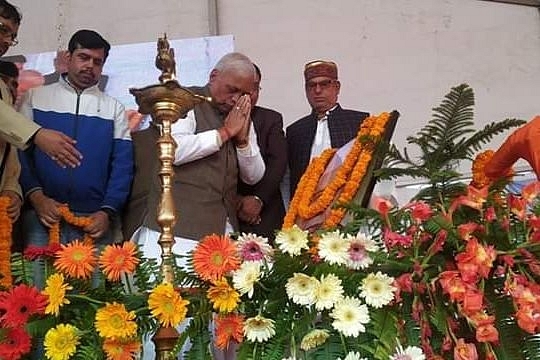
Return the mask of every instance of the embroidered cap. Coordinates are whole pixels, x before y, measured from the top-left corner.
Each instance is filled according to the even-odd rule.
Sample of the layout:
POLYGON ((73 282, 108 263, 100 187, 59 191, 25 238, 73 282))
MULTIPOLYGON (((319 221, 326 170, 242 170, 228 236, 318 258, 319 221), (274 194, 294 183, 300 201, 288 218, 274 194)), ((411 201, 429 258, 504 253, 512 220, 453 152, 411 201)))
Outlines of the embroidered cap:
POLYGON ((304 76, 306 82, 313 78, 321 76, 328 77, 332 79, 337 80, 338 76, 338 72, 336 63, 329 61, 320 60, 316 60, 305 64, 304 71, 304 76))

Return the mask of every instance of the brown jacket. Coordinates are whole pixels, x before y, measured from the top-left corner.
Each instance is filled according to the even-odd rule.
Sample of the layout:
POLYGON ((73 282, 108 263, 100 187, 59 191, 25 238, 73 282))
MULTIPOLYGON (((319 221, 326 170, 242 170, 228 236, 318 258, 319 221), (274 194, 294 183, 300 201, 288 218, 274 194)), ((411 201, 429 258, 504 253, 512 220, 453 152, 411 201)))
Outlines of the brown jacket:
MULTIPOLYGON (((4 165, 0 180, 0 191, 12 191, 18 194, 22 197, 22 192, 19 184, 20 166, 17 156, 17 150, 7 143, 2 136, 0 139, 0 164, 4 161, 4 165), (9 150, 7 154, 5 152, 9 150)), ((12 102, 11 94, 10 93, 2 80, 0 80, 0 94, 3 100, 0 100, 0 106, 3 106, 0 110, 0 118, 3 118, 3 114, 4 106, 14 111, 8 103, 12 102)), ((15 121, 19 121, 16 118, 15 121)))

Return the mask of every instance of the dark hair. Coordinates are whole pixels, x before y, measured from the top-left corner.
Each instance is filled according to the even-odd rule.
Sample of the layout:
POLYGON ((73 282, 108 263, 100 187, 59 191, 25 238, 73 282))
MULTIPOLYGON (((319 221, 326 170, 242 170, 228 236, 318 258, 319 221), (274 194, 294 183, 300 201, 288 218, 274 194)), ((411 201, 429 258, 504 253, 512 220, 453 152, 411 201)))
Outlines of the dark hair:
POLYGON ((71 54, 77 49, 104 49, 105 59, 107 58, 110 50, 110 45, 101 35, 96 32, 92 30, 79 30, 72 36, 69 42, 68 46, 68 50, 71 54))
POLYGON ((253 64, 253 65, 255 69, 256 73, 259 78, 259 81, 262 80, 262 76, 260 68, 254 63, 253 64))
POLYGON ((19 71, 17 67, 13 62, 5 61, 0 60, 0 75, 4 75, 8 77, 17 78, 18 78, 19 74, 19 71))
POLYGON ((1 16, 7 19, 13 20, 16 24, 20 25, 22 17, 21 13, 18 10, 15 6, 4 0, 0 0, 0 16, 1 16))

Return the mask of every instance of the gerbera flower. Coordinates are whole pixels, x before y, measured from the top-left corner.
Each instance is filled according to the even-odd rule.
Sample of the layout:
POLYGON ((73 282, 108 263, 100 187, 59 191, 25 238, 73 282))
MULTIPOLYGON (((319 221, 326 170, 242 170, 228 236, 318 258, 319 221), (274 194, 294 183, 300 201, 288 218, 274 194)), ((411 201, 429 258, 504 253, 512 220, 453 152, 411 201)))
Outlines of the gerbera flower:
POLYGON ((367 304, 379 309, 394 299, 394 293, 397 289, 393 286, 394 278, 380 272, 380 271, 375 274, 371 273, 362 281, 361 292, 360 296, 364 298, 367 304))
POLYGON ((241 295, 243 295, 247 293, 249 298, 251 298, 253 294, 254 288, 254 284, 259 281, 261 274, 260 267, 260 263, 251 261, 241 263, 240 269, 234 271, 232 280, 234 288, 238 290, 241 295))
POLYGON ((55 360, 68 360, 76 351, 77 346, 79 343, 79 336, 77 328, 75 326, 68 324, 59 324, 59 325, 51 329, 46 333, 44 341, 45 355, 48 359, 55 360))
POLYGON ((27 332, 22 327, 18 327, 12 328, 8 327, 6 328, 2 328, 2 332, 0 344, 0 359, 20 359, 24 355, 30 352, 31 348, 31 339, 27 332))
POLYGON ((361 303, 359 299, 351 297, 346 297, 337 302, 330 315, 334 320, 332 323, 333 328, 337 330, 346 336, 357 337, 361 332, 365 332, 365 328, 364 324, 367 324, 370 320, 367 306, 361 303))
POLYGON ((320 239, 318 245, 319 252, 319 256, 328 263, 333 264, 342 265, 346 263, 348 258, 349 242, 339 231, 334 231, 323 234, 320 239))
POLYGON ((48 303, 45 309, 45 314, 52 314, 58 317, 60 307, 65 304, 69 304, 71 302, 65 297, 66 291, 74 289, 73 287, 65 283, 63 274, 59 273, 55 273, 48 277, 46 281, 46 287, 41 293, 48 297, 48 303))
MULTIPOLYGON (((362 358, 360 354, 361 353, 355 352, 349 352, 343 360, 367 360, 366 358, 362 358)), ((341 358, 336 359, 339 360, 341 360, 341 358)))
POLYGON ((291 226, 293 227, 279 231, 275 238, 275 242, 283 253, 287 253, 293 256, 300 255, 302 249, 308 249, 308 232, 301 229, 296 225, 291 226))
POLYGON ((95 317, 95 326, 100 336, 104 338, 118 339, 125 338, 130 338, 135 336, 137 331, 137 325, 134 320, 135 318, 135 311, 127 311, 124 304, 114 303, 108 303, 103 307, 97 310, 95 317))
POLYGON ((332 273, 327 275, 323 275, 315 291, 315 308, 320 311, 327 309, 331 309, 337 301, 343 297, 343 289, 341 285, 341 279, 332 273))
POLYGON ((137 248, 134 242, 126 241, 121 245, 115 244, 106 246, 99 259, 100 266, 109 281, 119 281, 122 274, 130 274, 134 272, 139 261, 137 257, 137 248))
POLYGON ((97 259, 94 253, 95 249, 92 245, 83 243, 78 240, 75 240, 66 245, 61 245, 61 249, 57 252, 54 266, 57 270, 62 272, 73 278, 88 279, 91 275, 97 262, 97 259))
POLYGON ((46 246, 42 246, 30 245, 24 250, 23 254, 24 258, 30 261, 37 260, 41 258, 53 258, 56 252, 61 249, 60 244, 50 244, 46 246))
POLYGON ((354 270, 365 269, 373 263, 373 259, 370 257, 368 252, 374 252, 378 250, 376 242, 369 237, 361 233, 359 233, 355 236, 348 235, 349 245, 348 252, 347 267, 354 270))
POLYGON ((408 347, 404 349, 401 345, 398 345, 398 347, 395 354, 394 354, 390 356, 390 360, 425 360, 426 358, 421 348, 414 346, 408 346, 408 347))
POLYGON ((292 278, 289 278, 286 285, 286 291, 289 298, 295 303, 301 305, 311 305, 315 303, 315 298, 316 290, 319 286, 319 282, 317 279, 301 273, 295 273, 292 278))
POLYGON ((236 314, 229 314, 224 316, 216 316, 215 319, 216 332, 215 341, 216 346, 220 349, 227 349, 231 340, 235 341, 237 343, 241 343, 243 340, 243 323, 244 319, 242 315, 236 314))
POLYGON ((239 251, 240 258, 244 261, 261 261, 263 260, 270 261, 273 255, 273 251, 272 247, 268 243, 268 239, 264 237, 258 236, 254 234, 249 233, 249 234, 242 233, 242 235, 238 238, 237 243, 237 247, 239 251))
POLYGON ((223 278, 214 282, 212 286, 211 285, 207 293, 208 299, 212 302, 214 310, 218 311, 222 313, 227 313, 235 310, 239 302, 240 298, 240 294, 233 288, 228 284, 227 280, 223 278))
POLYGON ((103 345, 103 349, 107 357, 107 360, 131 360, 135 358, 141 347, 141 343, 135 339, 105 339, 103 345))
POLYGON ((301 341, 300 348, 305 351, 308 351, 312 349, 325 343, 330 335, 329 331, 324 329, 314 329, 304 336, 301 341))
POLYGON ((247 319, 244 324, 244 334, 249 341, 254 342, 264 342, 271 338, 275 335, 275 330, 274 321, 270 319, 265 318, 261 315, 257 315, 257 316, 247 319))
POLYGON ((170 326, 174 327, 180 324, 184 320, 187 313, 187 306, 190 302, 183 299, 178 292, 174 290, 172 284, 167 283, 161 284, 155 287, 150 294, 148 300, 149 309, 153 317, 154 317, 164 326, 170 326))
POLYGON ((47 304, 47 300, 46 296, 42 295, 37 288, 29 286, 25 284, 21 284, 4 293, 0 297, 0 313, 4 313, 0 318, 0 322, 8 327, 17 327, 25 325, 27 322, 29 317, 35 314, 43 314, 47 304))
POLYGON ((240 261, 237 255, 236 247, 229 237, 214 235, 205 236, 200 243, 196 247, 193 252, 193 264, 195 272, 204 280, 209 281, 218 280, 228 272, 238 269, 240 265, 240 261))

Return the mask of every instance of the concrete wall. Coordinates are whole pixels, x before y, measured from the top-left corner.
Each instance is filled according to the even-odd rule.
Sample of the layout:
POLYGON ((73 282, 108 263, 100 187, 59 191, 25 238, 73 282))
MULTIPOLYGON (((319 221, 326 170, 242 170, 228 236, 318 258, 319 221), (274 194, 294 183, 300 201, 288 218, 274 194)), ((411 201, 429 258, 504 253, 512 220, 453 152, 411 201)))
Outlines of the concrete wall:
MULTIPOLYGON (((538 100, 540 73, 540 18, 538 8, 474 0, 298 0, 164 0, 147 1, 123 0, 12 0, 23 10, 24 18, 20 33, 21 44, 18 52, 38 52, 64 47, 74 30, 85 27, 94 28, 103 33, 114 45, 154 40, 165 30, 171 39, 212 35, 215 28, 219 34, 234 34, 236 50, 246 53, 261 66, 263 73, 261 104, 282 111, 287 125, 310 111, 303 90, 302 68, 305 62, 318 58, 332 59, 338 63, 342 85, 341 106, 375 112, 397 109, 402 115, 393 140, 399 145, 405 145, 406 136, 414 133, 430 118, 431 108, 437 105, 452 86, 465 82, 472 86, 476 95, 476 121, 479 127, 489 122, 511 117, 527 119, 539 113, 538 100)), ((501 137, 492 142, 494 148, 501 142, 501 137)))

